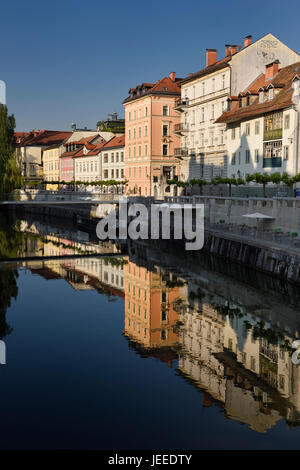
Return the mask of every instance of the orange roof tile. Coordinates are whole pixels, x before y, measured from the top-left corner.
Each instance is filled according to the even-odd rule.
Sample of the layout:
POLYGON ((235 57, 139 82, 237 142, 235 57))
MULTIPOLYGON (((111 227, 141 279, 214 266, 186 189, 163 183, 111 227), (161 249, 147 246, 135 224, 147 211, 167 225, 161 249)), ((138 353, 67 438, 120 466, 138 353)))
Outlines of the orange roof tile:
POLYGON ((251 94, 257 95, 261 88, 266 89, 270 84, 279 92, 275 94, 273 100, 266 100, 262 103, 259 102, 259 97, 257 96, 253 103, 247 106, 239 108, 237 103, 231 110, 224 113, 215 121, 216 123, 229 122, 234 122, 243 119, 260 115, 289 107, 293 105, 292 96, 293 95, 292 82, 296 74, 300 72, 300 61, 280 69, 275 76, 268 80, 267 81, 264 74, 260 75, 245 91, 249 90, 251 94))
POLYGON ((124 147, 125 145, 125 134, 122 134, 124 135, 114 137, 104 144, 103 148, 105 149, 107 148, 120 147, 124 147))
POLYGON ((122 102, 125 103, 144 97, 145 95, 158 94, 163 94, 180 95, 181 92, 178 83, 183 79, 176 78, 174 82, 170 77, 164 77, 156 82, 155 84, 145 83, 129 90, 129 93, 136 92, 137 89, 146 88, 143 94, 136 94, 134 97, 130 96, 122 102))

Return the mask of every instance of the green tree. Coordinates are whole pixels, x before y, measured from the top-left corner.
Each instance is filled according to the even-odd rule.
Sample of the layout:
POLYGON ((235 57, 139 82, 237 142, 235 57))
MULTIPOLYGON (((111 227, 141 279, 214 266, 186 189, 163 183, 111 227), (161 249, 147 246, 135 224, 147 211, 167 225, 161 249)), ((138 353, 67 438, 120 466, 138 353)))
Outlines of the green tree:
POLYGON ((255 174, 247 175, 246 180, 248 182, 254 181, 255 182, 258 184, 262 184, 263 186, 263 191, 265 199, 266 197, 266 185, 270 182, 272 181, 270 175, 266 173, 253 173, 255 174))
POLYGON ((0 193, 8 193, 23 186, 23 180, 20 169, 18 166, 16 159, 15 152, 16 145, 14 133, 15 125, 15 120, 14 115, 8 115, 7 107, 0 103, 0 193))

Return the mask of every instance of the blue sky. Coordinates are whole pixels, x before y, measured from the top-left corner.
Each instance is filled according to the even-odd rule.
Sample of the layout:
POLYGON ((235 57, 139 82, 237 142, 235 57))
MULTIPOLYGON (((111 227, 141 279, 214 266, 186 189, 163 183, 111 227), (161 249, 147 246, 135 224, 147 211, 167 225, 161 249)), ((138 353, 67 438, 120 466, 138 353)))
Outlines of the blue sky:
POLYGON ((65 0, 46 2, 31 0, 1 0, 2 23, 0 31, 1 57, 0 78, 7 83, 7 104, 10 112, 15 114, 18 130, 44 129, 69 130, 73 121, 79 126, 94 128, 98 120, 106 117, 108 113, 116 111, 123 115, 122 101, 127 95, 129 88, 143 81, 153 82, 172 71, 183 77, 202 68, 205 64, 205 48, 218 48, 218 57, 224 57, 224 43, 242 44, 244 36, 252 34, 254 41, 270 31, 290 47, 300 52, 299 21, 300 6, 297 0, 280 1, 274 0, 268 4, 253 0, 249 4, 234 0, 194 1, 171 0, 146 2, 138 1, 65 0))

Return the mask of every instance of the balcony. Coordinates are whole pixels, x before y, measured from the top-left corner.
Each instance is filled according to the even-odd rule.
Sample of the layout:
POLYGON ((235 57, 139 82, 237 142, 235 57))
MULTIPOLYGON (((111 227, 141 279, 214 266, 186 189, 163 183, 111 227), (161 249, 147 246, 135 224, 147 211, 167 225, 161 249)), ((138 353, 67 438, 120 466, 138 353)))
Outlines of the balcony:
POLYGON ((188 149, 186 148, 175 148, 174 151, 174 156, 175 158, 179 158, 181 159, 187 157, 188 157, 188 149))
POLYGON ((263 158, 263 168, 280 168, 282 165, 282 157, 274 157, 270 158, 263 158))
POLYGON ((265 141, 268 140, 282 139, 282 129, 276 129, 272 130, 265 130, 264 133, 264 139, 265 141))
POLYGON ((180 98, 175 101, 175 110, 179 111, 183 111, 189 104, 189 99, 187 98, 181 99, 183 98, 180 98))
POLYGON ((175 124, 174 128, 174 132, 178 134, 182 134, 188 131, 188 124, 186 123, 177 123, 179 124, 175 124))

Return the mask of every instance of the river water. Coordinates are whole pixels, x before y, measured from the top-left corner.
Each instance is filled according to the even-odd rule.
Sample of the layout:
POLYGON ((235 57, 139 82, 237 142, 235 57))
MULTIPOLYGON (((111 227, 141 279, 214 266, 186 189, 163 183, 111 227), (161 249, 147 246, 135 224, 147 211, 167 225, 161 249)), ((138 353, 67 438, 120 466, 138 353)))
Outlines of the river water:
POLYGON ((101 243, 94 237, 58 220, 13 218, 1 214, 0 238, 0 359, 1 404, 0 409, 0 448, 7 449, 294 449, 300 448, 300 366, 292 362, 292 343, 300 335, 299 288, 264 275, 202 254, 181 255, 176 246, 133 243, 124 248, 111 243, 101 243))

